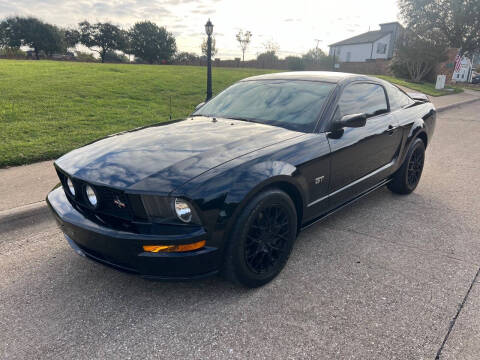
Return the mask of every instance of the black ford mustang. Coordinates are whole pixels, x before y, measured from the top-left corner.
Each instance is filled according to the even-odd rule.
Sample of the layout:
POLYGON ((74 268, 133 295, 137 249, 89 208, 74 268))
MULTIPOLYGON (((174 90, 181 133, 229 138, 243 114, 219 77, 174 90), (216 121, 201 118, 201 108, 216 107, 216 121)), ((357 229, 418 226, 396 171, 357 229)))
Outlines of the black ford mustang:
POLYGON ((286 264, 298 231, 385 184, 395 193, 408 194, 415 189, 422 173, 425 151, 434 131, 436 110, 423 94, 408 95, 389 83, 372 77, 340 73, 314 72, 294 72, 273 74, 248 78, 233 85, 205 104, 201 104, 189 118, 113 135, 68 153, 54 163, 62 184, 49 193, 47 200, 70 245, 80 254, 108 265, 154 279, 189 279, 221 273, 229 279, 250 287, 263 285, 275 277, 286 264))

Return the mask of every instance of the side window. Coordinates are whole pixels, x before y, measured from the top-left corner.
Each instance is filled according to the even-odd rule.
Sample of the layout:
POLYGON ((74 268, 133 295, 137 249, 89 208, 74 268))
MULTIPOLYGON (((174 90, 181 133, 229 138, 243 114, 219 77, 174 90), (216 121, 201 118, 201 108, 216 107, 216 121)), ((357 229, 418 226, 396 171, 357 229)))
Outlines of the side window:
POLYGON ((384 54, 386 53, 387 45, 386 43, 377 43, 377 54, 384 54))
POLYGON ((388 108, 385 93, 383 87, 379 85, 367 83, 356 83, 348 86, 344 89, 337 106, 335 117, 335 121, 346 115, 362 113, 366 113, 368 118, 388 112, 388 108))
POLYGON ((391 111, 394 111, 402 108, 412 103, 412 100, 404 93, 401 90, 394 86, 389 84, 386 88, 387 88, 387 93, 389 98, 391 111))

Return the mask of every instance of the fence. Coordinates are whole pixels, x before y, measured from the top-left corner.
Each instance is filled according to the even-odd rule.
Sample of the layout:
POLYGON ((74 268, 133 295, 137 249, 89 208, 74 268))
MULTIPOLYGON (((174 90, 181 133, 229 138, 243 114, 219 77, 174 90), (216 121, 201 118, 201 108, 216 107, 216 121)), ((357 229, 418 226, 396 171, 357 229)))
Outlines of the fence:
MULTIPOLYGON (((300 69, 298 63, 292 64, 288 60, 282 59, 271 61, 248 60, 243 62, 238 58, 234 60, 224 60, 216 59, 212 62, 212 66, 217 67, 240 68, 274 69, 281 70, 295 70, 318 71, 337 71, 364 74, 383 75, 392 75, 389 68, 391 61, 380 59, 363 62, 352 62, 340 63, 338 68, 334 69, 333 63, 324 62, 320 64, 315 64, 303 62, 300 69)), ((206 59, 198 59, 198 60, 187 62, 174 62, 174 64, 179 65, 206 66, 206 59)))

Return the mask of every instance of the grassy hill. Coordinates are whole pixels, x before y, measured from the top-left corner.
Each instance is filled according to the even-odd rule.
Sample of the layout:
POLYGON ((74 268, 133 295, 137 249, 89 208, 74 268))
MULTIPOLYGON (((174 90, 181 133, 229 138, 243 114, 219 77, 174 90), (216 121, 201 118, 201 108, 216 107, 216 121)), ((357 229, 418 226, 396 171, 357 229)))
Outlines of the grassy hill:
MULTIPOLYGON (((178 118, 188 115, 205 97, 206 69, 202 67, 135 65, 125 64, 74 63, 70 62, 0 60, 0 167, 31 163, 37 161, 55 158, 75 148, 105 135, 137 127, 169 120, 170 96, 172 100, 172 110, 173 118, 178 118)), ((213 68, 213 89, 214 95, 241 78, 273 71, 269 70, 213 68)))

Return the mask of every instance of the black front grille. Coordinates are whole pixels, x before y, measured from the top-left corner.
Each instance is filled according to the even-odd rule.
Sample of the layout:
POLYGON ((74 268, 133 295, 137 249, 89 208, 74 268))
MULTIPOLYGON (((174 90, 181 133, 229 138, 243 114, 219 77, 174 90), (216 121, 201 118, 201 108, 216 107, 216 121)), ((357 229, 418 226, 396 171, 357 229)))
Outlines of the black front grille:
POLYGON ((107 215, 113 216, 121 218, 128 220, 132 220, 133 216, 131 212, 131 207, 126 196, 122 192, 113 190, 108 188, 95 186, 95 189, 97 192, 99 199, 99 207, 98 211, 107 215))
POLYGON ((132 223, 136 218, 135 214, 139 212, 133 209, 137 207, 135 200, 132 207, 132 198, 119 190, 103 186, 94 185, 80 179, 70 177, 75 189, 75 196, 72 195, 68 189, 67 182, 67 174, 57 169, 57 172, 67 196, 71 203, 85 214, 97 221, 99 220, 112 226, 132 231, 134 227, 132 223), (95 191, 98 201, 98 207, 91 206, 86 195, 85 188, 87 185, 91 186, 95 191))

